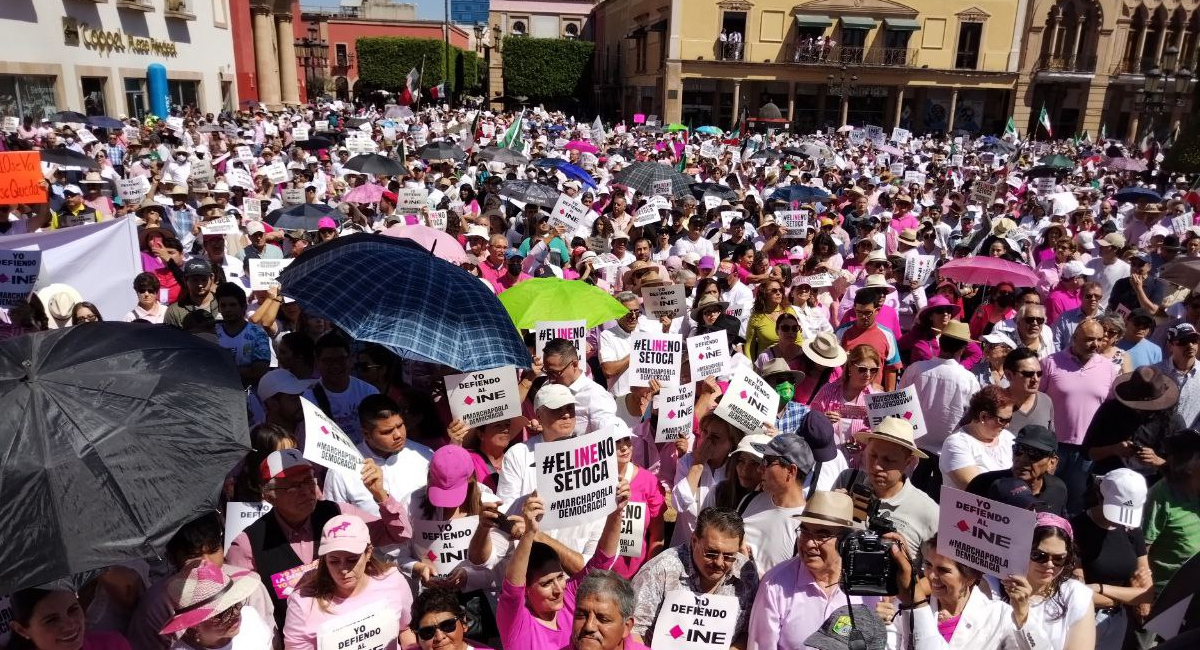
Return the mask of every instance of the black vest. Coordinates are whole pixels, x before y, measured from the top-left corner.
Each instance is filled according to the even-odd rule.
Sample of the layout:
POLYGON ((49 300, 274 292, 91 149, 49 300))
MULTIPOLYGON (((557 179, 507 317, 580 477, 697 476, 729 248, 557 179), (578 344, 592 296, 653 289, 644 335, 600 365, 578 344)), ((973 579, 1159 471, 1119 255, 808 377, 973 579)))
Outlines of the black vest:
MULTIPOLYGON (((292 548, 276 516, 269 514, 257 520, 245 529, 258 573, 273 601, 275 618, 279 630, 283 630, 287 609, 287 598, 278 598, 272 582, 272 576, 303 564, 292 548)), ((311 529, 313 533, 314 548, 313 552, 314 558, 318 557, 321 533, 327 521, 341 514, 340 506, 335 502, 320 500, 310 518, 311 529)))

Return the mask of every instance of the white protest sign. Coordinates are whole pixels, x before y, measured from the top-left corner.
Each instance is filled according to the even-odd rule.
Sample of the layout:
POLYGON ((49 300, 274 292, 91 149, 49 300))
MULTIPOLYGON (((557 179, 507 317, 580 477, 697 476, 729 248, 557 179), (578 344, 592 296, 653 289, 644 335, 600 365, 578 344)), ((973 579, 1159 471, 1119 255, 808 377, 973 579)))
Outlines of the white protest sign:
POLYGON ((619 549, 618 556, 640 558, 645 548, 645 534, 648 515, 647 503, 641 502, 635 502, 629 501, 623 511, 620 533, 619 549))
POLYGON ((519 394, 516 368, 510 365, 491 369, 460 374, 449 375, 444 378, 448 403, 453 418, 462 420, 471 428, 498 421, 509 419, 521 415, 521 398, 519 394))
POLYGON ((214 171, 211 163, 206 159, 194 161, 192 164, 189 180, 195 184, 202 184, 206 185, 213 182, 214 176, 214 171))
POLYGON ((353 442, 332 419, 308 399, 301 397, 305 428, 303 458, 327 468, 344 473, 349 480, 361 481, 360 469, 363 459, 361 454, 353 442))
POLYGON ((628 370, 630 386, 648 387, 651 380, 657 380, 661 386, 678 384, 680 379, 683 351, 682 335, 676 334, 635 332, 631 337, 631 350, 628 370))
POLYGON ((817 288, 832 287, 835 278, 831 273, 825 272, 812 275, 797 277, 793 282, 793 286, 797 286, 802 284, 806 284, 813 288, 817 288))
POLYGON ((728 650, 734 637, 739 617, 739 605, 737 595, 699 594, 687 589, 675 589, 666 592, 654 626, 655 630, 650 646, 656 650, 728 650))
POLYGON ((541 442, 534 447, 537 476, 536 484, 538 493, 545 505, 545 512, 541 524, 542 531, 559 529, 593 521, 616 510, 616 489, 618 482, 616 447, 611 429, 602 429, 592 433, 553 442, 541 442))
POLYGON ((271 510, 273 506, 266 502, 232 502, 227 502, 225 514, 224 549, 226 553, 232 543, 242 531, 271 510))
POLYGON ((907 284, 915 281, 920 285, 924 285, 933 269, 935 265, 935 258, 931 255, 918 255, 906 256, 905 264, 904 279, 907 284))
POLYGON ((673 194, 672 189, 672 182, 670 179, 654 180, 652 185, 653 191, 653 195, 658 196, 670 197, 673 194))
POLYGON ((889 172, 894 176, 900 176, 904 174, 905 170, 905 164, 902 162, 898 162, 896 163, 892 163, 889 167, 889 172))
POLYGON ((285 165, 281 162, 277 161, 263 167, 259 170, 266 175, 272 184, 276 185, 286 183, 289 179, 290 175, 285 165))
POLYGON ((695 382, 664 387, 653 397, 654 405, 657 412, 657 423, 654 442, 661 444, 670 442, 687 437, 693 431, 693 424, 695 400, 695 382))
POLYGON ((468 563, 468 549, 479 520, 477 515, 442 521, 417 519, 412 522, 414 531, 412 542, 417 550, 416 559, 433 566, 436 575, 445 576, 461 565, 468 563))
POLYGON ((1178 215, 1180 216, 1173 217, 1170 222, 1172 229, 1177 236, 1182 238, 1185 235, 1192 224, 1192 217, 1189 215, 1178 215))
POLYGON ((253 179, 249 172, 244 169, 234 168, 227 168, 225 175, 227 183, 231 186, 236 186, 251 190, 254 188, 253 179))
POLYGON ((301 188, 287 188, 282 191, 281 196, 282 203, 286 205, 299 205, 304 203, 304 190, 301 188))
POLYGON ((174 116, 166 117, 166 124, 169 129, 178 132, 182 131, 184 127, 184 121, 182 117, 174 116))
POLYGON ((861 145, 862 143, 866 141, 867 137, 865 130, 859 128, 855 128, 848 133, 848 140, 852 145, 857 146, 861 145))
POLYGON ((597 271, 619 266, 620 266, 620 259, 611 253, 605 253, 593 259, 591 263, 593 270, 597 271))
POLYGON ((291 128, 291 134, 294 141, 303 141, 309 139, 309 127, 305 126, 299 126, 291 128))
POLYGON ((294 258, 276 259, 268 259, 257 258, 248 260, 250 283, 250 290, 255 291, 265 291, 278 284, 277 279, 282 270, 292 262, 294 258))
POLYGON ((908 421, 912 424, 914 431, 913 435, 914 440, 918 440, 928 432, 914 385, 896 391, 870 394, 866 396, 869 425, 873 431, 884 418, 890 416, 898 417, 908 421))
POLYGON ((3 119, 2 129, 7 132, 16 132, 20 125, 20 121, 17 117, 9 116, 5 116, 3 119))
POLYGON ((243 145, 235 147, 235 157, 248 166, 253 165, 255 158, 252 150, 249 146, 243 145))
POLYGON ((588 208, 576 199, 565 194, 560 194, 551 211, 549 221, 552 226, 563 225, 567 232, 574 232, 579 229, 582 224, 588 208))
POLYGON ((399 189, 398 196, 398 208, 404 211, 411 211, 415 212, 427 206, 428 190, 424 188, 413 188, 405 187, 399 189))
POLYGON ((997 194, 997 184, 976 179, 972 186, 970 200, 975 203, 987 207, 990 205, 997 194))
POLYGON ((1024 574, 1028 566, 1033 540, 1033 531, 1036 526, 1036 513, 972 494, 944 485, 941 490, 939 503, 938 552, 960 563, 1001 578, 1014 574, 1024 574))
POLYGON ((717 208, 720 206, 722 201, 720 197, 706 194, 703 197, 705 211, 717 208))
POLYGON ((202 235, 230 235, 239 233, 239 224, 237 220, 234 216, 230 215, 217 218, 212 220, 201 222, 200 227, 202 235))
POLYGON ((137 177, 126 179, 119 179, 117 182, 118 195, 122 201, 128 204, 140 201, 145 195, 149 188, 145 177, 137 176, 137 177))
POLYGON ((716 409, 715 414, 746 433, 761 432, 764 423, 775 423, 780 397, 772 387, 761 377, 751 370, 742 370, 733 378, 716 409))
POLYGON ((257 221, 262 221, 262 203, 256 198, 248 198, 243 201, 242 212, 246 219, 257 221))
POLYGON ((669 210, 671 207, 670 203, 666 197, 657 195, 655 195, 648 198, 647 204, 651 205, 660 210, 669 210))
POLYGON ((805 231, 811 227, 811 212, 807 210, 782 210, 774 212, 774 217, 778 223, 787 229, 788 238, 803 238, 805 231))
POLYGON ((384 601, 379 601, 349 614, 332 619, 321 625, 317 633, 317 650, 381 650, 392 647, 397 647, 396 640, 400 634, 399 616, 384 601))
POLYGON ((447 225, 448 215, 447 210, 434 210, 429 213, 428 220, 428 227, 440 230, 445 231, 447 225))
POLYGON ((724 329, 697 336, 687 338, 688 355, 690 367, 690 374, 692 381, 700 381, 710 377, 724 376, 731 365, 727 334, 724 329))
POLYGON ((97 139, 93 133, 86 128, 75 131, 80 144, 84 146, 96 142, 97 139))
POLYGON ((390 142, 394 142, 396 139, 396 131, 395 127, 387 126, 382 126, 381 129, 382 136, 385 141, 390 142))
POLYGON ((41 250, 32 250, 0 250, 0 307, 12 307, 29 298, 39 278, 42 258, 41 250))
POLYGON ((368 136, 359 132, 355 132, 352 137, 348 133, 344 143, 348 151, 355 155, 374 152, 377 147, 376 143, 368 136))
POLYGON ((911 170, 904 171, 904 183, 906 186, 914 184, 923 185, 926 179, 926 175, 922 172, 911 170))
POLYGON ((675 284, 656 287, 646 287, 641 290, 644 301, 646 312, 656 319, 666 316, 673 319, 687 314, 686 293, 686 288, 683 283, 675 284))
POLYGON ((538 357, 542 356, 546 344, 551 340, 560 338, 571 341, 576 349, 578 359, 586 359, 585 348, 585 339, 587 332, 586 320, 573 320, 571 321, 539 321, 535 323, 535 352, 538 357))
POLYGON ((961 168, 964 164, 964 156, 961 154, 955 154, 951 156, 950 163, 951 167, 961 168))
POLYGON ((127 126, 122 128, 122 135, 127 143, 130 142, 137 141, 140 135, 140 131, 137 127, 127 126))
POLYGON ((904 144, 908 142, 911 137, 911 131, 897 127, 894 127, 891 135, 890 140, 899 144, 904 144))
POLYGON ((634 221, 634 226, 642 226, 660 221, 660 216, 658 207, 651 203, 647 203, 637 210, 634 221))
POLYGON ((700 152, 699 153, 700 157, 705 158, 715 159, 719 157, 720 153, 719 145, 712 141, 706 141, 701 144, 700 152))

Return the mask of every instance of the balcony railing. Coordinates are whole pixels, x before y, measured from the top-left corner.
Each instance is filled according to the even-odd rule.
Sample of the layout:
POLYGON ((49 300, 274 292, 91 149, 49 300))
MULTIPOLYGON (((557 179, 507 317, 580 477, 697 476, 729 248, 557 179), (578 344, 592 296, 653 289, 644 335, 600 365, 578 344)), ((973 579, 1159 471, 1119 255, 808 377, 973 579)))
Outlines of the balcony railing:
POLYGON ((1117 64, 1114 74, 1118 74, 1139 75, 1144 73, 1144 71, 1155 67, 1156 63, 1153 57, 1135 57, 1123 59, 1117 64))
POLYGON ((1060 57, 1044 55, 1038 59, 1036 70, 1048 72, 1081 73, 1086 73, 1090 74, 1096 72, 1097 57, 1093 56, 1081 57, 1060 57))
POLYGON ((194 0, 165 0, 165 8, 164 15, 169 18, 173 18, 185 20, 194 20, 196 17, 192 5, 194 0))
POLYGON ((812 46, 801 45, 793 49, 791 59, 793 63, 825 65, 867 65, 911 67, 917 65, 917 49, 903 48, 873 48, 839 46, 819 48, 812 46))
POLYGON ((149 0, 116 0, 116 7, 123 9, 128 9, 146 12, 150 12, 154 11, 154 7, 149 0))

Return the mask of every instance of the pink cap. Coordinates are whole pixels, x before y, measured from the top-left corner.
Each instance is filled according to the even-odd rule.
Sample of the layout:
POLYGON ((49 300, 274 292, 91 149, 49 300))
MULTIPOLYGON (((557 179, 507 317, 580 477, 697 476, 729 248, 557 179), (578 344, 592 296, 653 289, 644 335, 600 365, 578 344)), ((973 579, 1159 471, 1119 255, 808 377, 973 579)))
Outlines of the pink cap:
POLYGON ((336 231, 337 226, 336 222, 332 218, 328 217, 322 217, 318 222, 318 230, 327 229, 335 229, 336 231))
POLYGON ((714 269, 716 265, 716 261, 713 256, 709 255, 705 255, 699 259, 697 267, 700 269, 714 269))
POLYGON ((353 515, 339 515, 328 520, 323 528, 318 555, 323 556, 331 552, 340 551, 356 554, 362 553, 370 543, 370 535, 366 524, 360 517, 353 515))
POLYGON ((460 446, 446 445, 436 450, 432 457, 428 474, 428 497, 431 504, 441 508, 453 508, 462 505, 466 497, 468 482, 474 468, 469 452, 460 446))

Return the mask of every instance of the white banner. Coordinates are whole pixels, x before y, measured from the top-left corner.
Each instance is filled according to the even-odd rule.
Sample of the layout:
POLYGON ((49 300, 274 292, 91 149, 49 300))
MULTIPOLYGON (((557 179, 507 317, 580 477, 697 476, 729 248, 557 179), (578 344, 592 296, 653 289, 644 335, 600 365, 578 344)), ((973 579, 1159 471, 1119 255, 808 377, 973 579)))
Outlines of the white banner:
POLYGON ((539 321, 535 323, 535 355, 542 358, 546 343, 553 339, 560 338, 572 341, 576 349, 578 357, 581 361, 586 358, 585 349, 585 338, 587 333, 586 320, 575 320, 571 321, 539 321))
POLYGON ((332 619, 322 624, 317 633, 317 650, 383 650, 399 646, 396 641, 400 632, 399 615, 384 601, 379 601, 352 613, 332 619))
POLYGON ((497 368, 460 374, 448 375, 444 379, 449 407, 453 418, 462 420, 471 428, 498 421, 505 420, 521 415, 521 399, 518 388, 517 368, 510 365, 497 368))
POLYGON ((764 423, 775 423, 780 397, 766 381, 751 370, 742 370, 732 380, 714 412, 720 417, 746 433, 761 432, 764 423))
POLYGON ((230 546, 240 533, 253 523, 272 510, 271 503, 263 502, 231 502, 227 503, 225 513, 224 549, 227 553, 230 546))
POLYGON ((683 350, 682 337, 678 334, 670 334, 634 332, 631 337, 631 351, 628 371, 630 386, 648 387, 651 380, 656 380, 663 386, 679 384, 680 379, 683 350))
POLYGON ((680 588, 666 592, 654 626, 655 630, 651 647, 655 650, 728 650, 734 637, 739 616, 738 598, 732 595, 698 594, 686 589, 680 588))
POLYGON ((645 548, 645 537, 647 522, 649 516, 647 504, 643 502, 635 502, 629 501, 623 510, 619 546, 618 556, 638 558, 642 556, 645 548))
POLYGON ((345 474, 347 478, 356 481, 361 481, 360 467, 363 462, 363 457, 353 442, 332 419, 306 398, 301 397, 305 428, 305 435, 303 457, 314 463, 345 474))
POLYGON ((616 491, 618 479, 615 443, 611 429, 602 429, 593 433, 553 442, 541 442, 534 447, 538 494, 546 505, 541 525, 543 531, 559 529, 594 521, 616 510, 616 491))
POLYGON ((230 215, 207 221, 201 222, 200 227, 202 235, 230 235, 239 233, 239 224, 237 220, 234 216, 230 215))
POLYGON ((693 431, 693 424, 695 400, 695 382, 663 387, 658 394, 654 396, 654 405, 657 412, 657 423, 655 435, 655 443, 668 443, 688 436, 693 431))
MULTIPOLYGON (((12 307, 29 298, 38 280, 42 261, 42 251, 32 248, 27 250, 16 250, 0 249, 0 307, 12 307)), ((7 246, 8 241, 5 237, 0 242, 7 246)))
POLYGON ((436 521, 417 519, 412 522, 414 531, 412 542, 417 551, 416 558, 420 561, 433 565, 436 575, 445 576, 461 565, 469 564, 468 551, 472 537, 478 525, 479 516, 469 516, 445 521, 436 521))
POLYGON ((695 383, 710 377, 724 376, 728 371, 731 365, 727 334, 724 329, 702 335, 689 337, 687 343, 691 378, 695 383))
POLYGON ((634 221, 634 226, 642 226, 660 221, 659 208, 649 202, 637 210, 634 221))
POLYGON ((912 423, 914 440, 918 440, 927 433, 927 430, 920 403, 914 386, 909 386, 905 389, 889 392, 870 394, 866 396, 869 425, 872 430, 876 428, 883 418, 890 416, 899 417, 912 423))
POLYGON ((647 313, 656 319, 666 316, 673 319, 684 316, 687 312, 687 306, 684 283, 654 287, 648 287, 641 290, 647 313))
POLYGON ((561 193, 551 211, 549 222, 551 226, 563 225, 567 233, 575 232, 583 223, 588 208, 574 198, 561 193))
POLYGON ((1028 567, 1033 541, 1033 531, 1036 526, 1036 513, 962 491, 943 484, 939 500, 938 553, 991 575, 1003 578, 1013 574, 1024 575, 1028 567))
POLYGON ((277 278, 282 271, 292 262, 294 258, 276 259, 265 259, 257 258, 249 260, 250 290, 255 291, 265 291, 278 284, 277 278))

